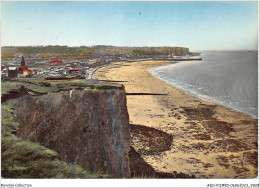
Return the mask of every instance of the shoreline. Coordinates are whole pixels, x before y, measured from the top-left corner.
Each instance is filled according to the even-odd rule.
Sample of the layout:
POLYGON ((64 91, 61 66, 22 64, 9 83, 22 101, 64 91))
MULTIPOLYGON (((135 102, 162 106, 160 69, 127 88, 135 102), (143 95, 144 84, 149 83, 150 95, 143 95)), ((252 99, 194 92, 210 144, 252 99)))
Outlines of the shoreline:
MULTIPOLYGON (((173 87, 175 87, 180 90, 188 94, 189 95, 191 95, 204 101, 215 103, 218 105, 225 107, 233 111, 234 111, 246 114, 251 116, 252 118, 257 119, 258 119, 258 116, 256 116, 247 112, 243 111, 242 110, 227 104, 226 104, 223 102, 217 100, 212 97, 205 95, 203 95, 199 93, 194 93, 188 90, 183 89, 182 87, 172 83, 169 81, 165 80, 157 75, 157 73, 153 73, 151 69, 156 68, 161 68, 159 67, 170 65, 171 63, 167 64, 165 64, 161 66, 162 65, 158 66, 152 67, 148 69, 147 70, 150 75, 173 87)), ((175 63, 179 63, 181 62, 177 62, 175 63)), ((192 61, 191 63, 193 63, 192 61)))
POLYGON ((142 125, 160 130, 173 136, 171 147, 167 150, 159 153, 142 153, 140 148, 145 140, 142 140, 138 137, 132 135, 132 145, 137 152, 141 153, 142 158, 158 172, 171 172, 184 173, 190 175, 194 175, 198 178, 253 178, 257 176, 257 157, 258 153, 257 136, 257 128, 258 120, 244 113, 233 111, 225 107, 212 102, 204 101, 160 80, 149 74, 147 70, 152 67, 162 65, 170 62, 168 61, 140 61, 138 62, 117 62, 107 66, 99 68, 95 73, 95 78, 100 80, 121 81, 127 93, 167 93, 167 96, 155 96, 151 95, 143 96, 127 96, 127 106, 130 120, 130 124, 142 125))

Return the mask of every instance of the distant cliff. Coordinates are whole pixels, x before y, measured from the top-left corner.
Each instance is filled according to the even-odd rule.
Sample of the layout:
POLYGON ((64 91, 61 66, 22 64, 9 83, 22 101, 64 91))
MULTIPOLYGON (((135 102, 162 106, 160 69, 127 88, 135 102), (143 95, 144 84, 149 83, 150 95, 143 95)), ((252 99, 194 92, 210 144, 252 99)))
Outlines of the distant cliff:
POLYGON ((93 46, 93 49, 94 47, 96 53, 101 54, 103 53, 108 54, 123 54, 127 53, 135 55, 184 55, 188 53, 189 53, 189 48, 181 47, 121 47, 111 46, 100 45, 96 46, 93 46))
POLYGON ((93 90, 72 90, 35 97, 29 96, 22 97, 16 108, 16 117, 19 124, 19 130, 18 134, 23 138, 28 138, 58 152, 60 159, 70 163, 76 163, 93 172, 112 175, 114 177, 130 177, 129 160, 128 153, 130 149, 130 135, 129 118, 126 105, 126 98, 123 86, 113 87, 102 89, 97 91, 93 90))

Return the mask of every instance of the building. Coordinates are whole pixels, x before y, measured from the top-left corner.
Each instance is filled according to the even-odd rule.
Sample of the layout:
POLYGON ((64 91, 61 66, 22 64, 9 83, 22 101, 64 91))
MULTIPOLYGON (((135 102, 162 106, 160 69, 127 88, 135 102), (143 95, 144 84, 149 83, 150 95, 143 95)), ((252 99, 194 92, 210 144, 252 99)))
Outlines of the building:
POLYGON ((24 69, 25 70, 27 70, 29 69, 25 66, 21 66, 23 67, 18 67, 18 74, 23 74, 24 69))
POLYGON ((2 77, 7 77, 8 75, 8 69, 4 68, 1 68, 1 77, 4 78, 2 77))
POLYGON ((23 56, 22 55, 21 63, 21 67, 25 67, 25 61, 23 56))
POLYGON ((52 66, 58 66, 63 64, 63 61, 61 60, 51 60, 53 61, 48 61, 48 64, 52 66))
POLYGON ((9 67, 8 70, 8 77, 10 78, 14 78, 18 76, 18 72, 17 67, 9 67))
POLYGON ((32 77, 33 75, 33 71, 29 69, 25 70, 23 70, 23 75, 26 77, 32 77))
POLYGON ((49 61, 49 63, 63 63, 63 61, 59 60, 52 60, 54 61, 49 61))
POLYGON ((78 75, 80 73, 79 70, 80 69, 69 69, 69 74, 78 75))

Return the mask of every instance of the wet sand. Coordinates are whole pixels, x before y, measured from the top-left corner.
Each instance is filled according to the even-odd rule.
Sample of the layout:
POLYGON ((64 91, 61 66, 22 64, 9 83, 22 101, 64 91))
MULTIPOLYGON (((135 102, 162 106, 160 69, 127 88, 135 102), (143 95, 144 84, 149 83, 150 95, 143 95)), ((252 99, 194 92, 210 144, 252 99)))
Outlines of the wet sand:
POLYGON ((127 104, 131 126, 131 130, 132 146, 141 156, 156 172, 179 173, 183 173, 200 178, 256 178, 258 171, 258 120, 246 114, 234 111, 223 106, 217 105, 215 103, 204 101, 165 83, 150 75, 146 70, 151 67, 167 63, 166 61, 140 61, 136 62, 117 62, 104 67, 99 68, 95 73, 95 78, 102 80, 107 80, 124 85, 127 93, 127 104), (147 126, 154 129, 148 130, 159 130, 163 133, 157 134, 147 134, 146 130, 138 129, 138 125, 147 126), (131 95, 131 93, 145 93, 168 94, 166 95, 131 95))

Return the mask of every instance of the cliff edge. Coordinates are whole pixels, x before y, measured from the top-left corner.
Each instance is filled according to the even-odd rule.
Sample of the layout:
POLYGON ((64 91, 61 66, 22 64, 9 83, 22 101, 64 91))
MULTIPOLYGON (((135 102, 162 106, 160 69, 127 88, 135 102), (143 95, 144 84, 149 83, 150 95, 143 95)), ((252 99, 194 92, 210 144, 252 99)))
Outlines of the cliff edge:
POLYGON ((29 95, 21 98, 16 107, 16 118, 19 124, 19 129, 18 133, 20 137, 29 139, 38 142, 43 145, 58 152, 60 159, 70 163, 76 163, 93 172, 103 174, 109 174, 117 178, 130 177, 129 159, 128 154, 130 147, 130 133, 129 118, 126 105, 126 98, 125 91, 123 86, 111 86, 104 89, 94 90, 89 89, 64 91, 41 96, 37 96, 33 97, 29 95))

